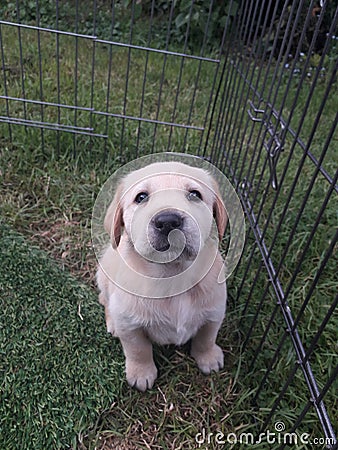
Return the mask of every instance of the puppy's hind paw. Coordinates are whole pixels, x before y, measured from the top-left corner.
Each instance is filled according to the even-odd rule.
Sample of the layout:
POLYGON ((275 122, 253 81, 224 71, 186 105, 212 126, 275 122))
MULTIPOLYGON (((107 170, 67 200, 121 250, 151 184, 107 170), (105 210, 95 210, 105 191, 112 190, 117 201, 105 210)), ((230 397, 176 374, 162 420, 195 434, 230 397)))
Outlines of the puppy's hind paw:
POLYGON ((215 344, 209 351, 203 352, 191 351, 191 355, 195 360, 199 368, 203 374, 208 375, 213 371, 217 372, 224 367, 224 357, 222 349, 217 345, 215 344))
POLYGON ((129 386, 133 387, 142 392, 144 392, 148 389, 151 389, 157 377, 157 369, 154 363, 147 365, 142 365, 128 364, 126 368, 126 376, 129 386))

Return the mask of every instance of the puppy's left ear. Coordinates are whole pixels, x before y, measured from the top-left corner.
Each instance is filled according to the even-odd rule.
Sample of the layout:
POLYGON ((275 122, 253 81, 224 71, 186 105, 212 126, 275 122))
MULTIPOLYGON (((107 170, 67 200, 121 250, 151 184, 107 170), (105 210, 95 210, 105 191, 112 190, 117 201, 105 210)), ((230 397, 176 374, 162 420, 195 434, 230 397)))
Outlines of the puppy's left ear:
POLYGON ((228 219, 227 213, 220 193, 219 188, 216 182, 214 180, 213 185, 215 197, 213 207, 213 213, 216 223, 218 231, 219 240, 222 240, 227 225, 228 219))

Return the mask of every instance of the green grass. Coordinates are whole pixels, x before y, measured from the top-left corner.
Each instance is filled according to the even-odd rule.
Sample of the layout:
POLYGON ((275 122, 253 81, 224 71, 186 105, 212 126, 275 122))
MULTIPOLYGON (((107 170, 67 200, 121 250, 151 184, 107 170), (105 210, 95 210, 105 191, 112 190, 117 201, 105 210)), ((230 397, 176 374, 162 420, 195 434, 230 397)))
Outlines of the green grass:
MULTIPOLYGON (((6 88, 2 78, 0 83, 7 96, 21 98, 24 91, 27 98, 41 99, 52 104, 73 105, 83 108, 93 108, 102 113, 119 114, 193 126, 202 128, 208 104, 210 87, 217 65, 190 59, 183 60, 179 57, 117 47, 113 48, 101 43, 96 43, 95 48, 92 41, 85 39, 76 40, 68 36, 56 36, 46 32, 37 33, 33 30, 21 30, 21 40, 27 43, 20 54, 17 31, 14 27, 2 26, 1 34, 4 45, 4 59, 6 79, 6 88), (138 75, 146 70, 148 74, 145 81, 138 75), (36 58, 40 48, 41 62, 36 58), (110 88, 110 97, 108 103, 106 97, 110 88), (77 54, 77 71, 74 62, 77 54), (8 45, 12 41, 16 45, 8 45)), ((85 136, 75 136, 71 133, 57 134, 53 131, 43 130, 44 151, 58 151, 62 154, 68 149, 73 147, 79 156, 86 149, 92 149, 92 157, 95 158, 97 152, 102 155, 102 146, 106 146, 106 153, 116 155, 122 139, 124 145, 123 157, 127 160, 133 155, 139 155, 166 150, 197 152, 200 144, 200 130, 189 130, 189 140, 185 129, 135 121, 125 121, 121 127, 121 119, 98 114, 92 115, 89 111, 51 106, 45 107, 42 115, 40 105, 12 101, 9 105, 10 115, 24 119, 41 121, 53 124, 60 123, 65 126, 92 127, 94 133, 108 135, 107 140, 85 136)), ((41 134, 30 128, 14 131, 31 147, 40 145, 41 134)), ((0 99, 0 115, 7 115, 7 103, 0 99)), ((8 138, 10 131, 5 126, 4 133, 8 138)))
POLYGON ((46 253, 31 246, 23 237, 0 222, 0 264, 1 328, 0 335, 1 361, 0 365, 1 379, 1 435, 0 442, 1 448, 12 449, 16 448, 27 449, 66 448, 77 440, 77 435, 93 423, 101 412, 108 407, 120 391, 123 362, 121 355, 105 332, 101 311, 93 291, 59 268, 46 253), (115 353, 114 359, 107 357, 115 353))
MULTIPOLYGON (((5 438, 10 441, 19 431, 12 425, 16 418, 12 411, 20 410, 21 400, 26 397, 26 376, 12 368, 22 365, 23 351, 25 356, 26 371, 30 376, 28 383, 34 387, 45 378, 46 368, 53 370, 47 388, 39 389, 25 400, 30 410, 22 412, 22 437, 21 448, 30 448, 32 436, 40 434, 34 448, 43 448, 53 439, 53 446, 66 448, 66 444, 83 449, 107 448, 111 445, 124 445, 128 448, 145 448, 152 443, 153 448, 196 448, 195 435, 204 429, 208 432, 239 433, 256 429, 268 412, 294 362, 294 354, 288 341, 283 351, 258 409, 251 404, 251 399, 281 335, 282 319, 278 318, 259 357, 253 373, 247 369, 274 303, 272 295, 268 295, 260 321, 245 352, 241 351, 241 343, 255 311, 255 305, 251 305, 244 319, 239 323, 242 305, 230 302, 229 312, 220 335, 220 343, 225 351, 226 359, 225 371, 210 378, 201 375, 185 349, 155 349, 160 375, 153 390, 144 395, 129 389, 124 381, 122 352, 120 346, 106 335, 102 308, 97 303, 97 295, 92 289, 81 286, 67 274, 68 270, 91 285, 96 266, 90 246, 90 217, 93 200, 107 173, 94 163, 85 170, 82 164, 71 164, 72 171, 62 159, 44 159, 38 150, 28 154, 21 149, 14 152, 2 151, 2 159, 11 170, 5 172, 2 181, 2 214, 12 226, 24 233, 25 240, 6 228, 1 247, 6 250, 1 273, 20 280, 14 303, 10 302, 11 314, 4 310, 6 358, 11 360, 11 366, 5 366, 6 377, 11 376, 15 398, 3 408, 4 416, 5 438), (10 315, 18 317, 22 312, 21 305, 27 303, 24 313, 33 340, 26 342, 17 331, 18 324, 7 320, 10 315), (77 411, 75 417, 67 421, 72 409, 70 398, 74 399, 74 391, 78 396, 74 401, 78 405, 86 404, 86 413, 77 411), (31 250, 30 241, 35 242, 59 262, 57 266, 41 253, 31 250), (68 346, 59 348, 55 329, 60 331, 68 346), (46 415, 50 424, 41 436, 38 428, 46 415), (78 314, 79 303, 82 318, 87 311, 89 322, 83 322, 78 314), (10 348, 14 345, 14 356, 24 344, 24 350, 12 359, 10 348), (37 253, 43 262, 32 264, 32 258, 37 253), (48 326, 41 335, 39 324, 46 322, 48 326), (38 416, 40 402, 45 416, 38 416), (59 379, 68 381, 59 386, 59 379), (82 331, 86 323, 89 330, 82 331), (83 372, 88 365, 89 373, 83 372), (48 321, 49 311, 53 317, 48 321)), ((300 371, 289 390, 283 408, 276 413, 274 420, 283 420, 291 427, 308 394, 300 371)), ((318 354, 319 379, 324 382, 333 366, 335 329, 334 321, 323 336, 318 354)), ((315 413, 311 411, 300 431, 321 436, 315 413)), ((233 296, 242 279, 240 273, 229 281, 229 292, 233 296)), ((318 324, 318 311, 312 311, 307 333, 313 332, 318 324)), ((329 409, 334 412, 334 392, 327 398, 329 409)), ((0 296, 7 301, 14 282, 0 296)), ((246 283, 248 290, 255 273, 250 273, 246 283)), ((267 282, 262 272, 260 287, 267 282)), ((261 293, 257 289, 253 296, 259 298, 261 293)), ((321 308, 331 301, 328 293, 327 301, 321 308)))
MULTIPOLYGON (((87 127, 92 119, 96 132, 108 133, 108 140, 17 126, 11 126, 12 139, 10 143, 8 126, 1 123, 0 152, 0 200, 1 226, 0 283, 2 304, 1 369, 4 374, 2 388, 0 448, 17 448, 142 449, 150 448, 193 449, 198 447, 195 436, 205 428, 206 433, 240 433, 259 429, 294 364, 294 354, 291 343, 287 341, 257 405, 252 405, 252 398, 284 330, 282 316, 278 315, 251 371, 249 365, 275 305, 273 293, 268 290, 258 322, 244 352, 242 345, 267 282, 267 274, 262 272, 244 318, 240 320, 243 303, 234 301, 253 242, 251 236, 242 259, 242 267, 229 281, 230 302, 229 311, 219 338, 226 355, 226 370, 209 377, 203 377, 187 354, 187 349, 156 348, 155 355, 160 375, 153 390, 144 395, 129 389, 124 380, 122 351, 119 344, 106 335, 102 308, 98 305, 93 280, 96 262, 91 248, 90 221, 95 198, 104 181, 123 163, 135 157, 168 148, 169 127, 126 121, 123 129, 120 119, 110 119, 107 131, 105 118, 81 111, 77 116, 77 125, 87 127)), ((96 45, 93 95, 91 99, 91 65, 93 49, 89 41, 79 39, 78 105, 105 111, 110 52, 105 45, 96 45)), ((137 75, 149 64, 142 113, 144 117, 156 118, 160 74, 163 66, 163 55, 150 55, 147 63, 145 52, 132 51, 126 110, 127 115, 140 115, 143 79, 137 75)), ((199 68, 199 62, 186 60, 183 65, 182 80, 174 117, 174 105, 181 60, 176 57, 167 57, 159 119, 188 123, 190 105, 194 95, 193 80, 199 68)), ((298 311, 325 251, 335 223, 335 207, 331 201, 289 299, 294 313, 298 311)), ((303 341, 308 342, 328 309, 335 291, 333 260, 325 272, 303 317, 299 328, 303 341)), ((328 185, 319 179, 314 188, 281 273, 282 282, 287 283, 296 264, 321 200, 328 185)), ((22 96, 19 48, 17 44, 17 29, 2 26, 8 96, 22 96)), ((322 336, 311 363, 321 388, 334 367, 336 326, 333 316, 322 336)), ((290 428, 308 399, 308 391, 299 369, 271 423, 282 419, 290 428)), ((26 97, 40 98, 37 33, 26 29, 23 33, 24 44, 23 53, 26 97)), ((60 36, 60 103, 74 104, 74 77, 75 43, 73 38, 60 36)), ((56 37, 42 32, 41 40, 44 101, 57 102, 56 37)), ((121 113, 125 95, 128 49, 114 49, 112 56, 111 96, 108 107, 110 112, 121 113)), ((313 171, 313 165, 306 163, 300 177, 273 255, 277 259, 289 237, 303 195, 313 171)), ((201 65, 191 123, 199 127, 203 123, 215 66, 201 65)), ((297 148, 285 179, 285 185, 273 212, 266 238, 269 243, 287 198, 301 155, 297 148)), ((200 132, 174 128, 169 149, 191 153, 199 153, 200 132)), ((314 411, 310 410, 299 430, 321 438, 322 433, 314 411)), ((320 145, 331 123, 323 119, 314 140, 314 154, 320 154, 320 145)), ((300 96, 292 125, 297 126, 307 93, 305 88, 300 96)), ((40 106, 27 105, 26 118, 41 120, 40 106)), ((43 120, 54 122, 58 120, 58 108, 46 107, 43 120)), ((74 111, 61 110, 61 122, 68 125, 74 124, 74 111)), ((306 137, 310 134, 314 113, 311 107, 302 131, 306 137)), ((326 397, 329 414, 334 418, 335 398, 332 388, 326 397)), ((9 106, 13 116, 25 117, 22 105, 15 101, 9 106)), ((256 273, 252 271, 247 276, 242 296, 245 301, 256 273)), ((332 118, 336 110, 333 95, 328 101, 325 115, 332 118)), ((254 153, 254 140, 244 136, 251 157, 254 153)), ((288 143, 278 166, 283 168, 288 154, 288 143)), ((322 98, 326 80, 319 85, 316 97, 322 98)), ((229 122, 229 131, 240 129, 241 123, 229 122)), ((256 250, 253 267, 258 267, 262 259, 256 250)), ((333 166, 331 157, 325 159, 325 167, 331 171, 333 166)), ((273 192, 267 193, 266 207, 272 204, 273 192)), ((1 115, 6 114, 6 102, 1 100, 1 115)), ((261 444, 260 449, 271 449, 271 445, 261 444)), ((266 173, 260 194, 265 192, 266 173)), ((248 162, 240 161, 246 170, 248 162)), ((229 449, 241 447, 229 444, 229 449)), ((297 448, 313 448, 305 445, 297 448)))

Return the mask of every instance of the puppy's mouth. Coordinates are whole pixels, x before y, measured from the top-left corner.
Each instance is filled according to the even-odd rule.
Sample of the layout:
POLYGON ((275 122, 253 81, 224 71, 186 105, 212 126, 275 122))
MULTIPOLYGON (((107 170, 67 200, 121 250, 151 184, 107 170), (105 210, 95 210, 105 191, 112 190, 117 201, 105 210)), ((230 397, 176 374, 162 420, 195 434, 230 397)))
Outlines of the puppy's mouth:
POLYGON ((186 246, 187 239, 183 229, 175 228, 165 232, 152 227, 149 236, 149 243, 152 249, 154 249, 156 252, 165 253, 165 252, 173 254, 175 253, 178 257, 182 253, 186 246))
POLYGON ((170 246, 169 242, 167 244, 160 246, 162 245, 155 246, 157 245, 153 246, 156 248, 154 249, 160 252, 164 252, 168 250, 169 250, 170 246))
POLYGON ((185 252, 189 250, 190 252, 190 247, 187 242, 184 233, 182 232, 183 236, 182 238, 174 239, 167 239, 164 243, 162 238, 156 238, 152 240, 150 244, 152 248, 156 251, 161 253, 169 251, 177 253, 180 252, 180 253, 185 252))
POLYGON ((195 249, 188 240, 184 230, 179 230, 175 229, 170 232, 168 236, 164 236, 157 232, 153 233, 149 243, 151 249, 151 258, 154 262, 161 263, 176 262, 193 259, 196 255, 196 251, 195 249))
POLYGON ((188 244, 186 225, 186 218, 183 214, 176 210, 165 210, 156 214, 152 219, 149 225, 149 243, 152 249, 152 258, 154 262, 164 263, 173 262, 177 262, 183 259, 190 259, 191 251, 188 244))

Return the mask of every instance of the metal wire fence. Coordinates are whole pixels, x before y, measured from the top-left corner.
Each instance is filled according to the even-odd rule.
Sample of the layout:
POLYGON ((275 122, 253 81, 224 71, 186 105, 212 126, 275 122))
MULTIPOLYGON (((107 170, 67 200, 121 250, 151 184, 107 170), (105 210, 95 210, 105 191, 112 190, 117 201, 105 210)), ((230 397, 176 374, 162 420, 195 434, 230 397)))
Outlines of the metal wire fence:
POLYGON ((336 37, 338 10, 334 11, 325 28, 323 26, 330 3, 325 1, 317 10, 315 3, 300 2, 266 3, 264 12, 255 2, 245 2, 233 31, 233 46, 225 50, 224 90, 219 103, 217 130, 214 137, 212 154, 226 173, 230 173, 240 195, 250 224, 249 238, 253 237, 255 244, 244 266, 241 286, 237 292, 237 299, 246 298, 245 312, 253 303, 256 310, 251 322, 244 346, 251 345, 254 338, 258 338, 251 367, 254 368, 274 332, 276 317, 281 313, 285 323, 277 347, 272 350, 254 400, 259 399, 270 380, 276 377, 276 369, 284 347, 292 340, 296 358, 287 378, 281 381, 280 390, 262 426, 265 430, 274 414, 280 407, 298 371, 302 371, 310 393, 310 397, 291 430, 295 431, 310 408, 315 408, 329 442, 335 443, 334 432, 323 401, 337 374, 337 367, 331 366, 329 359, 325 381, 318 379, 318 370, 315 366, 316 352, 321 353, 319 343, 329 322, 333 320, 337 299, 336 291, 331 291, 328 304, 323 308, 325 279, 334 275, 333 255, 337 239, 335 225, 324 227, 327 211, 333 206, 337 189, 337 169, 334 160, 337 147, 337 109, 329 106, 336 85, 337 67, 336 37), (325 233, 327 245, 320 258, 314 258, 313 251, 321 237, 325 233), (309 325, 309 311, 318 301, 316 327, 309 325), (267 300, 275 305, 269 319, 262 325, 267 300), (253 271, 254 275, 248 293, 245 289, 247 277, 253 271), (322 122, 326 120, 326 132, 321 134, 322 122), (308 280, 303 281, 304 272, 308 274, 308 280))
POLYGON ((68 2, 49 2, 45 11, 37 0, 29 9, 25 1, 3 10, 0 26, 1 75, 0 118, 4 139, 14 143, 30 141, 33 135, 45 153, 71 151, 76 156, 88 151, 105 159, 118 155, 122 162, 144 154, 171 150, 196 154, 213 162, 230 178, 240 196, 249 226, 245 252, 229 287, 233 305, 240 305, 244 347, 248 360, 247 373, 260 373, 253 381, 255 389, 253 404, 263 409, 262 419, 257 432, 267 430, 286 405, 292 409, 294 391, 303 390, 306 399, 297 410, 290 431, 297 431, 308 414, 315 410, 328 448, 338 448, 332 419, 327 412, 326 399, 332 402, 338 369, 335 363, 337 348, 331 337, 337 327, 335 314, 337 302, 334 254, 337 242, 335 207, 337 188, 337 34, 338 10, 332 1, 265 1, 227 2, 221 13, 216 2, 191 2, 188 7, 179 9, 176 2, 131 2, 126 9, 120 1, 108 5, 94 0, 81 7, 78 1, 71 11, 68 2), (73 65, 65 64, 64 54, 70 54, 73 65), (215 13, 222 15, 215 28, 215 13))

